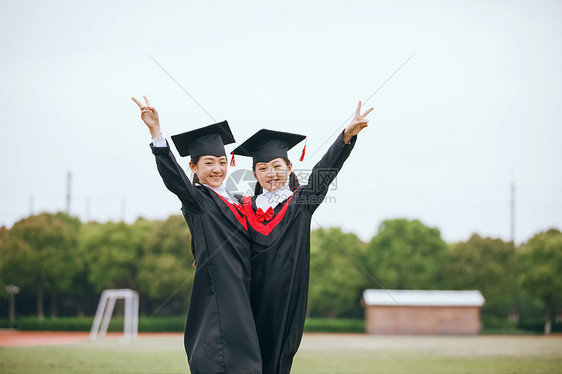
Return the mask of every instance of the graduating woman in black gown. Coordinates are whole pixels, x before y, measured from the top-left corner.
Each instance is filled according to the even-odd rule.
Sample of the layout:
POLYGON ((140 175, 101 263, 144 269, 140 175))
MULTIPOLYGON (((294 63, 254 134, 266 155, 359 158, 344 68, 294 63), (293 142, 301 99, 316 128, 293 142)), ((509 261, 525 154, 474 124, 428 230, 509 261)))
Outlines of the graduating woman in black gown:
POLYGON ((291 173, 292 166, 287 157, 287 150, 303 140, 305 136, 262 129, 234 150, 235 154, 252 157, 254 175, 263 191, 256 191, 255 197, 245 197, 243 203, 248 221, 248 228, 252 241, 252 259, 251 300, 262 356, 264 374, 284 374, 290 372, 293 359, 300 344, 306 315, 310 257, 310 229, 312 215, 325 197, 329 187, 353 148, 358 134, 369 122, 364 118, 373 108, 361 114, 361 103, 359 101, 355 116, 349 125, 338 137, 320 161, 314 166, 306 185, 297 188, 296 178, 291 173))
POLYGON ((246 221, 239 201, 227 192, 222 184, 227 172, 227 160, 223 144, 233 143, 234 139, 226 121, 173 136, 173 140, 181 156, 191 155, 190 167, 200 182, 192 184, 176 161, 166 140, 162 138, 157 112, 145 96, 146 106, 133 98, 141 110, 141 117, 149 129, 153 139, 151 146, 159 172, 167 188, 179 198, 182 204, 181 209, 192 235, 192 251, 196 261, 196 269, 184 337, 184 344, 192 374, 217 374, 221 373, 244 374, 262 374, 262 366, 258 340, 249 300, 250 284, 250 244, 246 221))

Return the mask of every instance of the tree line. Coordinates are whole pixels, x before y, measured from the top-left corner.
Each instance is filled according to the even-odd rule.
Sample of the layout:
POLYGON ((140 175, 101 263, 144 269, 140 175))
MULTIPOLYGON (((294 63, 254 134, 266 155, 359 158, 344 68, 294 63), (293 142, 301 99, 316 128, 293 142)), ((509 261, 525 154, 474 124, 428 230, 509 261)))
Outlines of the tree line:
MULTIPOLYGON (((355 234, 342 232, 339 228, 317 229, 312 233, 309 302, 309 316, 329 318, 362 318, 364 312, 360 302, 362 293, 366 288, 400 289, 480 290, 486 299, 482 316, 531 318, 543 318, 547 333, 562 301, 562 234, 557 228, 538 233, 520 246, 494 238, 485 238, 475 234, 464 242, 446 243, 437 228, 428 227, 418 220, 392 219, 381 223, 375 236, 367 243, 362 242, 355 234)), ((182 216, 171 216, 166 220, 146 220, 141 218, 131 225, 123 222, 84 223, 64 213, 44 213, 20 220, 9 229, 0 227, 0 316, 7 316, 8 298, 5 286, 15 285, 21 288, 15 302, 18 315, 58 316, 93 315, 102 290, 109 288, 131 288, 140 292, 141 315, 184 315, 187 311, 194 271, 189 247, 191 236, 182 216)))

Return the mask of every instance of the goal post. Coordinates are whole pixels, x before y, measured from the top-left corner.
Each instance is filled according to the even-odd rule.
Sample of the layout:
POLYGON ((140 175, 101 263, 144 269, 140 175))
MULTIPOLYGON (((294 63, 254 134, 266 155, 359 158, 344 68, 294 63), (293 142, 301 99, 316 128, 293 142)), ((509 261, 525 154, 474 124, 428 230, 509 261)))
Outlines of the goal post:
POLYGON ((137 291, 129 289, 107 289, 102 292, 90 333, 90 339, 95 341, 98 336, 105 337, 116 302, 119 298, 124 300, 124 337, 126 341, 137 337, 138 333, 138 319, 139 299, 137 291))

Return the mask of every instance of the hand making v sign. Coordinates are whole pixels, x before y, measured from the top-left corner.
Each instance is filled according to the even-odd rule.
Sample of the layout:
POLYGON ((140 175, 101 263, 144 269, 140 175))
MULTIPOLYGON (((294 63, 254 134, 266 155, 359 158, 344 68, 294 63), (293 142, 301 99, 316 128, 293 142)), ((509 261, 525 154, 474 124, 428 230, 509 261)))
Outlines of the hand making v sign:
POLYGON ((131 99, 138 105, 141 110, 141 118, 148 127, 150 132, 153 139, 161 135, 162 134, 160 128, 158 113, 154 107, 150 105, 150 103, 147 97, 143 95, 146 105, 142 105, 141 102, 134 97, 131 99))
POLYGON ((359 101, 358 104, 355 115, 351 122, 347 127, 344 132, 344 141, 346 144, 350 142, 353 136, 357 135, 363 129, 368 126, 369 121, 364 118, 373 110, 373 107, 369 108, 365 113, 361 114, 361 101, 359 101))

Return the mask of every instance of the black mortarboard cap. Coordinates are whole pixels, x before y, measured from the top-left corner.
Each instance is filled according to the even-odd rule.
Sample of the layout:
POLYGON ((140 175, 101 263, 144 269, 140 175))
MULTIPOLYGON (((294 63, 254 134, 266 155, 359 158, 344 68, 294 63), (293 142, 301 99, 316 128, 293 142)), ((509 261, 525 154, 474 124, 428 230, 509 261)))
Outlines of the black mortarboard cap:
POLYGON ((227 120, 179 134, 175 135, 171 137, 181 157, 190 155, 192 159, 205 155, 211 155, 219 157, 227 155, 223 145, 234 143, 235 140, 228 125, 227 120))
POLYGON ((292 148, 306 138, 306 136, 298 134, 297 134, 264 129, 260 130, 235 149, 232 153, 243 156, 251 156, 253 159, 253 163, 262 162, 268 162, 276 158, 284 157, 288 157, 287 151, 292 148))

